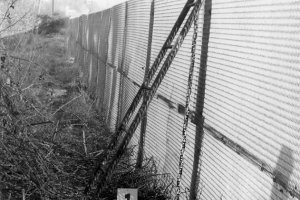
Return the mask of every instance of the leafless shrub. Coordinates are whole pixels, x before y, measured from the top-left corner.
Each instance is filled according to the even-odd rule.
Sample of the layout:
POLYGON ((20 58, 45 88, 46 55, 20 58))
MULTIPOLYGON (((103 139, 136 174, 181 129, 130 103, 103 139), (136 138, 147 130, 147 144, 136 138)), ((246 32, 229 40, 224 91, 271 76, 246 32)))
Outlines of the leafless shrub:
MULTIPOLYGON (((84 199, 83 191, 91 176, 101 154, 107 147, 111 134, 107 129, 101 116, 93 107, 95 102, 80 86, 78 78, 78 68, 66 63, 62 43, 63 37, 46 38, 33 32, 27 32, 0 40, 0 54, 5 60, 1 59, 0 80, 0 198, 7 199, 84 199), (57 97, 53 94, 57 88, 66 91, 66 95, 57 97)), ((172 179, 166 174, 158 174, 153 159, 147 159, 141 169, 136 170, 131 159, 132 149, 129 149, 123 157, 106 189, 100 196, 105 199, 115 199, 117 188, 132 187, 139 188, 139 199, 168 199, 173 189, 172 179)))

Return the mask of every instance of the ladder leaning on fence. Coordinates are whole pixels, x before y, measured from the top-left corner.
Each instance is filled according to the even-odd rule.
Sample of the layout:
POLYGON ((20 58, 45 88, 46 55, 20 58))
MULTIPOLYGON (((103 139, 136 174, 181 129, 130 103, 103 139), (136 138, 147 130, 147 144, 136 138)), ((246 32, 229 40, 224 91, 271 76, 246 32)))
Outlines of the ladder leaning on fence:
MULTIPOLYGON (((197 21, 198 16, 202 1, 200 0, 187 0, 187 1, 180 14, 171 31, 147 75, 143 84, 134 98, 131 104, 119 126, 111 140, 106 151, 103 152, 98 161, 98 163, 90 180, 85 189, 85 193, 86 195, 92 192, 94 185, 96 185, 95 191, 93 193, 97 195, 105 188, 105 184, 109 181, 113 170, 122 156, 134 133, 147 110, 149 105, 166 74, 170 66, 189 31, 194 21, 197 21), (169 49, 170 51, 166 59, 156 77, 152 85, 148 87, 149 83, 153 78, 161 63, 169 49), (143 102, 128 129, 126 129, 128 123, 143 97, 145 98, 143 102), (182 27, 181 26, 189 13, 189 15, 182 27), (175 38, 180 29, 180 32, 175 41, 175 38), (189 12, 191 8, 193 8, 190 13, 189 12), (122 138, 119 136, 124 135, 122 138)), ((179 173, 179 177, 181 177, 180 172, 182 173, 182 167, 179 173)), ((180 187, 180 182, 177 186, 180 187)), ((179 199, 179 193, 177 197, 179 199)))

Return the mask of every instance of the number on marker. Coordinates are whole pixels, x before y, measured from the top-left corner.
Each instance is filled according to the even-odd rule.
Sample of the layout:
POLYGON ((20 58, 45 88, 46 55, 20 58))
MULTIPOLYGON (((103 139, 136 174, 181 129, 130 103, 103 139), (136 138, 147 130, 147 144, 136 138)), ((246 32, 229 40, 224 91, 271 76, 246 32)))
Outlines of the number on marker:
POLYGON ((129 193, 125 195, 125 198, 128 200, 130 200, 130 193, 129 193))

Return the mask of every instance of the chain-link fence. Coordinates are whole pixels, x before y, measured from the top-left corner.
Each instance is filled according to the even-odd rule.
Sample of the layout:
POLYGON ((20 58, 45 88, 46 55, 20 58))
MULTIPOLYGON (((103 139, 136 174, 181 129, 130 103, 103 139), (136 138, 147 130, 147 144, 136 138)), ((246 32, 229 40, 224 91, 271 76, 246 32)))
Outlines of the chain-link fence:
MULTIPOLYGON (((300 100, 300 61, 299 57, 300 43, 299 36, 300 30, 299 17, 300 1, 290 0, 270 0, 248 1, 224 0, 213 1, 205 0, 199 14, 195 66, 192 87, 188 129, 187 127, 181 190, 181 198, 200 199, 287 199, 299 198, 300 174, 300 100)), ((91 95, 96 98, 97 108, 105 117, 108 126, 114 132, 131 104, 140 87, 145 87, 144 80, 145 74, 154 62, 187 0, 131 0, 107 10, 69 20, 68 55, 74 57, 81 68, 83 80, 88 87, 91 95)), ((187 36, 150 104, 146 117, 133 136, 130 144, 136 146, 136 152, 142 146, 146 156, 154 156, 160 172, 169 173, 175 180, 178 175, 178 166, 182 141, 182 129, 184 120, 193 35, 193 26, 187 36), (139 137, 145 130, 144 141, 139 137)))

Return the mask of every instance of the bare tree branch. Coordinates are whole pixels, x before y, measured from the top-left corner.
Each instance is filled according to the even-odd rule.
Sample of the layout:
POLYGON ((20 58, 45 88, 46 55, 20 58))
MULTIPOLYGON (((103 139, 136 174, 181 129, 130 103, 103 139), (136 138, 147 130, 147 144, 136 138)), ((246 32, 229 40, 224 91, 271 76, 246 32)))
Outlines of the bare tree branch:
POLYGON ((59 111, 72 102, 79 98, 83 96, 82 94, 80 95, 75 97, 71 100, 66 103, 58 108, 50 117, 51 118, 59 111))
POLYGON ((0 35, 2 31, 3 32, 10 28, 14 26, 18 23, 23 19, 25 18, 25 16, 29 14, 30 10, 28 10, 25 14, 16 21, 8 26, 1 30, 0 31, 0 35))
POLYGON ((12 7, 13 6, 14 8, 15 3, 19 0, 12 0, 12 1, 7 8, 2 20, 1 20, 0 24, 0 28, 1 26, 7 17, 8 14, 12 7))

